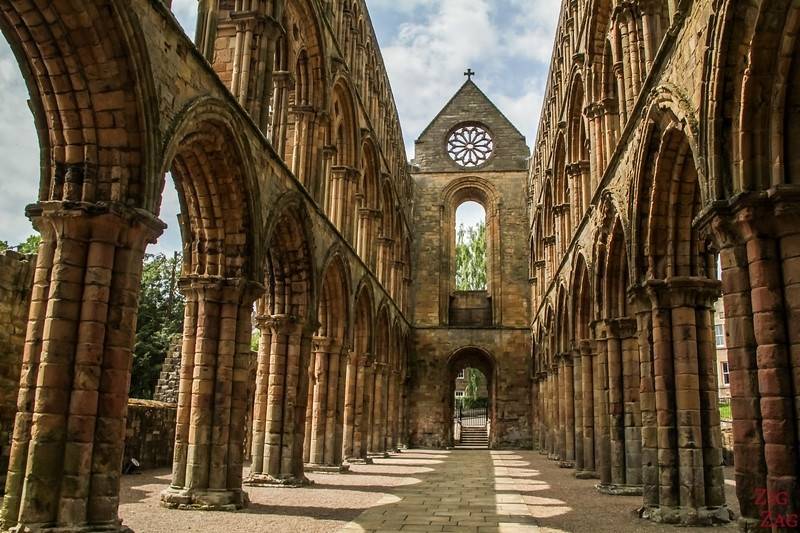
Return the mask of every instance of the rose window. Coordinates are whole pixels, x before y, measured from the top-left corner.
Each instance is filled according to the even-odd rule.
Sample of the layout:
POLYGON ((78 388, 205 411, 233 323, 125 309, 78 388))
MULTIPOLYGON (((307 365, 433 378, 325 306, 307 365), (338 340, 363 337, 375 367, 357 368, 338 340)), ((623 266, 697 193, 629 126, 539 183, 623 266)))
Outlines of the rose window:
POLYGON ((447 143, 447 151, 452 160, 463 167, 475 167, 487 162, 493 151, 493 139, 487 130, 480 126, 474 125, 461 126, 451 133, 447 143))

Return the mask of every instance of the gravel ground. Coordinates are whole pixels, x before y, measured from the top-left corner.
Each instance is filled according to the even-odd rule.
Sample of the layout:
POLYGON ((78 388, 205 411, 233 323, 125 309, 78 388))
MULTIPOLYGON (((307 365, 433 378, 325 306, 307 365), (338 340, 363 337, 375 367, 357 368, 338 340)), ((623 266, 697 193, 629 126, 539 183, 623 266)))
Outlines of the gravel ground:
MULTIPOLYGON (((247 488, 251 502, 249 508, 236 512, 176 511, 159 506, 159 493, 169 484, 169 470, 149 471, 140 475, 123 477, 120 512, 125 524, 138 533, 218 532, 222 533, 255 532, 276 533, 354 531, 493 531, 592 532, 674 532, 736 530, 735 523, 723 528, 679 528, 659 525, 638 519, 633 512, 641 503, 641 497, 609 496, 597 493, 594 487, 596 480, 577 480, 569 469, 562 469, 536 452, 524 451, 466 451, 410 450, 386 459, 377 459, 374 465, 353 465, 349 474, 309 474, 315 485, 303 488, 247 488), (462 514, 472 510, 479 519, 487 521, 485 528, 467 521, 448 524, 442 516, 462 514), (530 520, 520 520, 519 504, 527 505, 530 520), (515 514, 517 523, 502 524, 509 513, 515 514), (428 515, 431 519, 427 526, 422 523, 428 515), (379 529, 376 523, 387 525, 379 529)), ((733 484, 730 480, 726 486, 730 509, 739 514, 733 484)), ((732 471, 726 470, 726 476, 732 479, 732 471)))

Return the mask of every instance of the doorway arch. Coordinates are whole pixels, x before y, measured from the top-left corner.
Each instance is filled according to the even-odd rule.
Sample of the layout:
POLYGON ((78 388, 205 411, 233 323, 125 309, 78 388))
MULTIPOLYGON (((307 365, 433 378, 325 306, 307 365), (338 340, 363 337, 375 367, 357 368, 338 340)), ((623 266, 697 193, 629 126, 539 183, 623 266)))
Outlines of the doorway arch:
POLYGON ((447 441, 451 447, 455 444, 453 417, 455 407, 455 388, 457 376, 461 370, 468 367, 476 369, 484 375, 487 381, 487 389, 489 402, 487 415, 489 447, 493 446, 496 429, 496 394, 498 366, 494 357, 486 349, 476 346, 465 346, 459 348, 449 355, 447 365, 447 399, 444 403, 446 411, 444 419, 447 426, 447 441))

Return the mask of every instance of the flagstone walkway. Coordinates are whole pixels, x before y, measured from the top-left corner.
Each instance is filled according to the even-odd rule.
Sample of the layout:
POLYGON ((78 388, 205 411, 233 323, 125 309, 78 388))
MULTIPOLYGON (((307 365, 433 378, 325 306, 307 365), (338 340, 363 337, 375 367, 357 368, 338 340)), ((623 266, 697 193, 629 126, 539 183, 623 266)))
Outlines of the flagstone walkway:
MULTIPOLYGON (((736 531, 735 523, 723 528, 673 528, 640 520, 633 512, 641 503, 641 497, 609 496, 597 493, 593 486, 597 481, 574 479, 571 470, 558 468, 557 464, 532 451, 446 450, 409 450, 369 465, 354 465, 350 474, 310 474, 316 485, 304 488, 247 488, 252 504, 246 509, 233 513, 167 510, 159 506, 158 495, 169 483, 169 472, 161 471, 123 477, 121 515, 125 523, 138 533, 219 532, 321 533, 390 532, 418 531, 431 532, 513 533, 540 532, 639 532, 736 531)), ((738 513, 732 482, 728 482, 727 498, 733 510, 738 513)))

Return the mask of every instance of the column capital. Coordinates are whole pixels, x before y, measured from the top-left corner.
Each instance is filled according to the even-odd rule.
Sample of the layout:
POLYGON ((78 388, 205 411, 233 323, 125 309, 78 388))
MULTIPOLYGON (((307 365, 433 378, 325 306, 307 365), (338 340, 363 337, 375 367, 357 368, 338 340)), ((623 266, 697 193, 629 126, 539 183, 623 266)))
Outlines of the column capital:
POLYGON ((284 314, 275 314, 261 317, 261 322, 265 327, 269 327, 273 333, 277 334, 288 335, 300 333, 305 325, 303 321, 296 316, 284 314))
POLYGON ((331 174, 333 178, 338 179, 343 179, 351 181, 356 181, 360 173, 357 169, 349 166, 343 165, 338 165, 331 167, 331 174))
POLYGON ((577 342, 577 347, 582 356, 593 356, 595 349, 595 344, 594 340, 590 339, 583 339, 578 341, 577 342))
POLYGON ((610 337, 621 339, 631 338, 636 337, 637 329, 637 323, 635 319, 630 317, 622 317, 618 318, 614 318, 606 321, 609 334, 610 337))
POLYGON ((223 303, 240 303, 244 305, 255 302, 265 291, 265 287, 260 283, 241 277, 232 278, 217 276, 195 275, 181 277, 178 281, 178 288, 185 297, 200 296, 206 299, 223 303))
POLYGON ((698 215, 696 225, 703 232, 712 236, 720 248, 736 244, 740 244, 761 236, 775 237, 800 232, 800 185, 780 185, 764 191, 740 193, 727 200, 716 201, 706 208, 698 215))
POLYGON ((716 280, 698 277, 672 277, 665 280, 648 280, 644 283, 653 308, 678 307, 704 307, 711 308, 713 304, 721 295, 721 283, 716 280))
POLYGON ((340 346, 338 346, 338 340, 334 338, 325 336, 312 336, 312 348, 315 353, 323 353, 331 355, 338 353, 340 350, 340 346))

